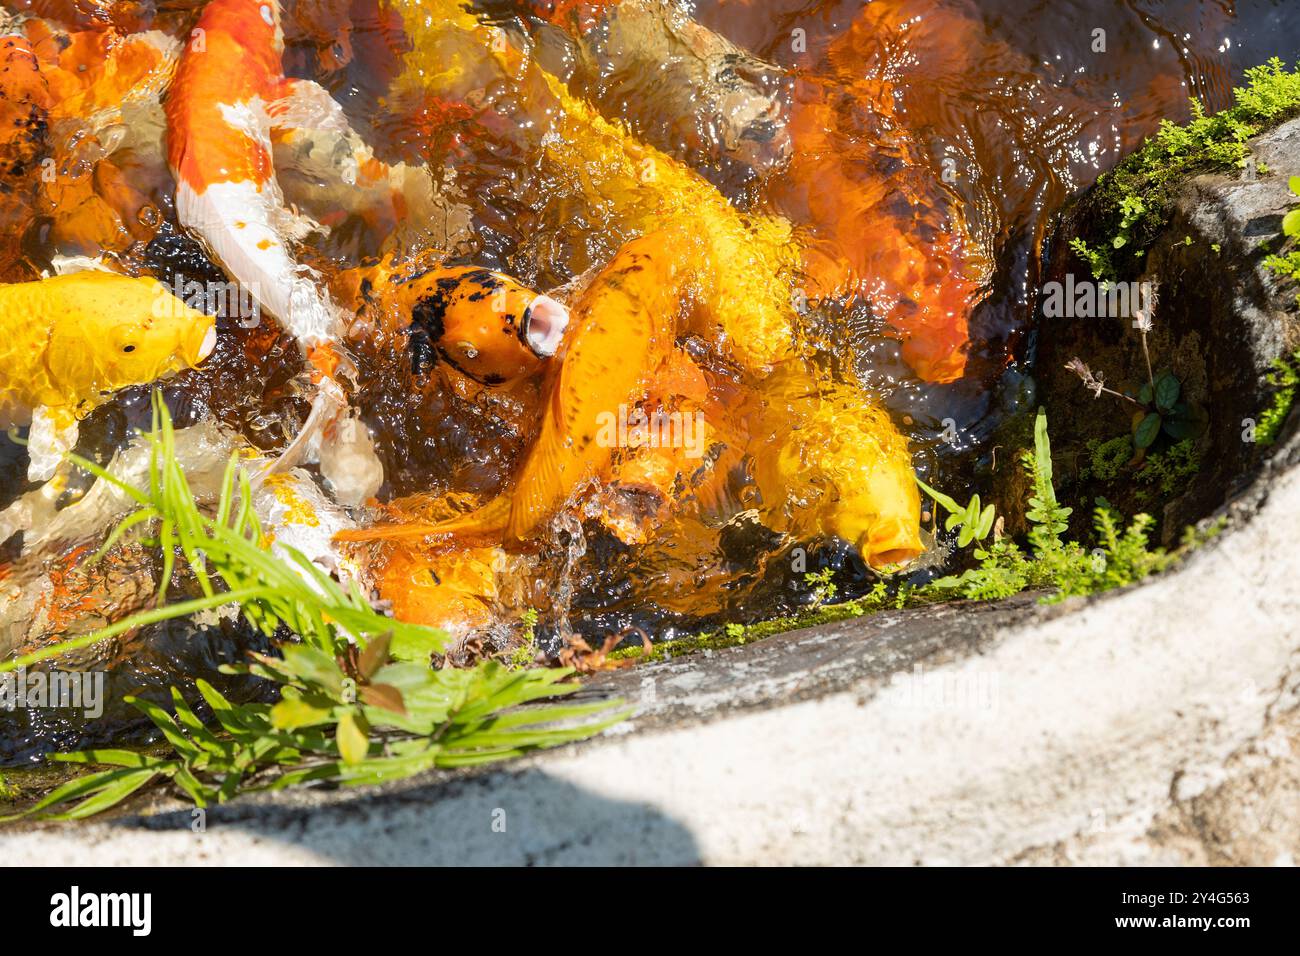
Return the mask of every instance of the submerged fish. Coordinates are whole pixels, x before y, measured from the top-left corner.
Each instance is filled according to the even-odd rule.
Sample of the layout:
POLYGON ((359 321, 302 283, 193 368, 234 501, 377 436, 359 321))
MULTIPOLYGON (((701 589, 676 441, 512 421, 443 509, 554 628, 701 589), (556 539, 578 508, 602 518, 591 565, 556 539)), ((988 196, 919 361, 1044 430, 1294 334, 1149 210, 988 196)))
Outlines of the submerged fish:
MULTIPOLYGON (((787 106, 786 79, 779 67, 763 61, 692 19, 681 6, 658 0, 621 0, 604 3, 557 4, 551 0, 529 0, 527 6, 537 15, 562 28, 566 32, 565 58, 551 71, 566 77, 573 91, 600 105, 606 115, 627 124, 640 138, 681 159, 713 180, 746 178, 778 168, 788 160, 791 143, 784 123, 787 106)), ((545 57, 549 45, 541 42, 538 54, 545 57)))
POLYGON ((16 34, 0 35, 0 276, 7 278, 23 277, 18 265, 22 257, 21 238, 32 213, 33 200, 39 185, 39 164, 48 151, 50 93, 35 55, 27 38, 16 34))
POLYGON ((162 218, 147 181, 128 168, 142 161, 127 141, 149 139, 142 117, 157 104, 179 54, 179 42, 155 30, 126 36, 111 28, 70 31, 49 21, 34 19, 23 22, 23 35, 7 35, 0 43, 0 129, 4 129, 4 187, 1 201, 6 237, 0 260, 6 278, 27 278, 35 272, 16 263, 24 237, 38 236, 41 247, 56 255, 114 255, 151 239, 162 218))
POLYGON ((377 593, 398 620, 439 628, 455 636, 486 627, 494 621, 493 603, 498 594, 497 578, 506 565, 506 555, 499 546, 444 549, 430 553, 408 543, 394 543, 368 570, 368 577, 377 593))
POLYGON ((961 205, 917 147, 908 124, 917 122, 899 107, 899 74, 908 61, 897 53, 922 18, 896 0, 865 4, 846 31, 834 39, 825 54, 825 70, 796 82, 790 125, 795 146, 789 168, 771 180, 768 193, 776 206, 798 224, 809 300, 858 295, 899 335, 903 359, 922 380, 944 383, 964 375, 970 343, 969 315, 984 293, 991 263, 965 221, 961 205))

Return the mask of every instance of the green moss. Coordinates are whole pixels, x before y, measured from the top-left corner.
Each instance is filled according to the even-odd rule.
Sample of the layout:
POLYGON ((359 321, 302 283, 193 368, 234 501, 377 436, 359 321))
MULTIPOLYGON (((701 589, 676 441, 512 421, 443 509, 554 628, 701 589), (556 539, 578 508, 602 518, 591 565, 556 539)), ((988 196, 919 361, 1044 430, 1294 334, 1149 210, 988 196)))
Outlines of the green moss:
POLYGON ((1256 442, 1263 447, 1271 446, 1276 440, 1280 431, 1292 408, 1300 385, 1300 349, 1289 357, 1276 360, 1274 364, 1274 371, 1267 376, 1267 382, 1276 389, 1268 407, 1260 414, 1255 433, 1256 442))
MULTIPOLYGON (((1280 276, 1284 280, 1300 284, 1300 249, 1282 254, 1270 254, 1264 261, 1264 267, 1280 276)), ((1297 293, 1297 302, 1300 303, 1300 293, 1297 293)))
POLYGON ((1138 500, 1146 502, 1156 496, 1167 499, 1180 493, 1200 468, 1201 459, 1195 450, 1195 442, 1189 438, 1176 443, 1163 452, 1148 456, 1136 476, 1137 481, 1148 487, 1135 493, 1138 500))
POLYGON ((1104 482, 1112 481, 1118 477, 1123 467, 1132 460, 1134 452, 1131 438, 1125 434, 1105 442, 1094 439, 1086 443, 1090 466, 1089 472, 1090 476, 1104 482))
POLYGON ((699 634, 663 642, 656 644, 651 652, 645 653, 639 645, 617 649, 608 656, 612 660, 632 658, 641 661, 662 661, 704 651, 710 651, 745 645, 779 633, 855 618, 869 612, 860 600, 820 606, 801 613, 750 625, 729 623, 720 628, 699 634))
POLYGON ((1092 225, 1071 245, 1099 279, 1117 279, 1135 274, 1146 250, 1152 245, 1168 219, 1176 189, 1190 175, 1210 171, 1223 171, 1246 166, 1249 156, 1249 139, 1300 111, 1300 71, 1291 71, 1276 57, 1263 65, 1246 71, 1246 85, 1234 91, 1235 104, 1219 113, 1208 116, 1198 102, 1192 101, 1193 120, 1183 126, 1164 120, 1156 134, 1115 168, 1101 177, 1087 201, 1092 225))

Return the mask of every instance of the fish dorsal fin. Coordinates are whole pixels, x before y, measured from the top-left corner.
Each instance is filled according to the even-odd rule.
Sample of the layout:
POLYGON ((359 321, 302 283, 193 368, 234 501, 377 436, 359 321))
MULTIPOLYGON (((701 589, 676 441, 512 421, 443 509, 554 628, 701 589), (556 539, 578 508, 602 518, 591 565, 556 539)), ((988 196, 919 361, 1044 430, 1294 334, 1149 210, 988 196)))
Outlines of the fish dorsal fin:
POLYGON ((592 284, 577 306, 578 319, 554 382, 543 427, 526 460, 515 489, 508 533, 517 540, 529 537, 561 507, 581 484, 603 473, 618 442, 620 418, 626 417, 673 344, 680 289, 676 266, 665 266, 667 237, 655 233, 628 244, 592 284))

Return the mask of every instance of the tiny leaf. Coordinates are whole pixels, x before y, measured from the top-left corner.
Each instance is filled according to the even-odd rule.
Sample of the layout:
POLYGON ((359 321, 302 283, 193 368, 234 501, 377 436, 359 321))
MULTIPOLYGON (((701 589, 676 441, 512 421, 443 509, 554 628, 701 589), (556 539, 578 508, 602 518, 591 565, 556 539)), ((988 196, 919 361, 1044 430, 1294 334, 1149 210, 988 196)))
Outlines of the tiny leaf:
POLYGON ((340 755, 345 763, 353 765, 361 763, 366 757, 368 750, 368 740, 357 724, 353 712, 349 710, 342 713, 339 720, 336 733, 336 740, 340 755))
POLYGON ((1146 449, 1154 442, 1161 429, 1162 420, 1160 415, 1156 413, 1148 413, 1138 425, 1134 433, 1134 445, 1140 449, 1146 449))

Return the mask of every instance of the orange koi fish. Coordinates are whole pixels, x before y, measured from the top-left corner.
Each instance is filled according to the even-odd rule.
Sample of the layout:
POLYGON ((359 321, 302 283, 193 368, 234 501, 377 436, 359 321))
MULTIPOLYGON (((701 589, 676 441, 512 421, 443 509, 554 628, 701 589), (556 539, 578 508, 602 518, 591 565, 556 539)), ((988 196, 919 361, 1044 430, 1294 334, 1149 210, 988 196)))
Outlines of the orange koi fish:
POLYGON ((39 164, 48 152, 49 90, 29 41, 20 34, 0 35, 0 279, 18 278, 22 236, 28 221, 39 182, 39 164))
POLYGON ((436 627, 454 635, 485 627, 493 621, 492 601, 497 597, 497 577, 506 565, 506 555, 498 546, 446 550, 430 553, 403 543, 394 543, 370 571, 370 579, 381 600, 388 602, 394 617, 402 621, 436 627))
POLYGON ((847 31, 833 41, 827 54, 831 74, 825 81, 798 81, 790 125, 795 148, 788 171, 773 178, 768 191, 775 205, 798 223, 809 298, 837 297, 857 291, 900 336, 903 358, 922 380, 947 383, 964 375, 969 341, 968 318, 982 291, 990 265, 970 235, 957 202, 943 190, 913 146, 895 102, 895 69, 887 51, 906 34, 911 22, 894 0, 866 4, 847 31))
POLYGON ((131 133, 121 119, 126 108, 138 115, 154 106, 172 74, 180 44, 157 30, 126 36, 109 27, 68 32, 47 20, 26 20, 24 37, 5 37, 3 52, 6 68, 0 76, 4 108, 12 115, 13 125, 5 124, 15 155, 6 169, 9 187, 26 198, 19 207, 6 197, 0 204, 12 211, 6 240, 16 245, 28 227, 21 218, 40 222, 42 245, 61 255, 103 256, 122 252, 135 243, 149 241, 162 217, 146 186, 123 168, 136 161, 129 147, 120 149, 121 161, 111 157, 131 133))
POLYGON ((399 266, 391 255, 374 267, 347 271, 332 283, 343 301, 353 301, 359 317, 349 330, 349 338, 386 333, 406 333, 416 373, 424 372, 438 358, 481 385, 498 386, 535 373, 557 352, 569 322, 569 309, 552 297, 536 293, 505 274, 474 266, 447 267, 428 263, 422 256, 399 266))

